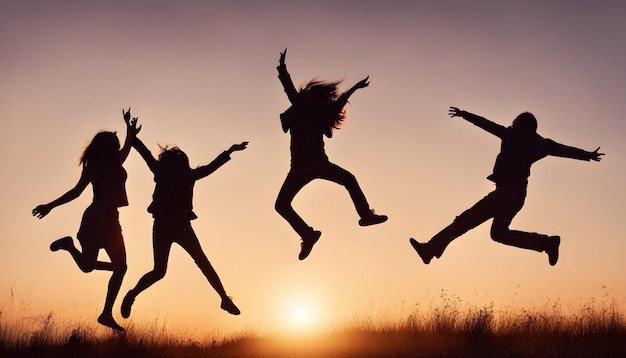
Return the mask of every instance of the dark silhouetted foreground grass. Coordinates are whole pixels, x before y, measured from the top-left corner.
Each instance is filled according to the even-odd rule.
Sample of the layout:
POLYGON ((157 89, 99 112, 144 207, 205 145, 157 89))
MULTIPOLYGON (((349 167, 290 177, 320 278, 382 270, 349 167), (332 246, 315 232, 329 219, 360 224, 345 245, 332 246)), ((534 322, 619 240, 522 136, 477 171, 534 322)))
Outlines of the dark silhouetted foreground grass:
POLYGON ((79 323, 77 328, 56 324, 53 314, 38 318, 10 317, 4 312, 0 313, 0 357, 280 357, 534 357, 626 357, 626 322, 618 304, 612 299, 604 299, 600 302, 592 301, 564 314, 558 301, 537 309, 506 310, 494 312, 493 304, 480 307, 460 305, 461 300, 444 294, 438 302, 422 312, 417 306, 410 315, 400 320, 384 318, 359 318, 340 327, 314 334, 298 335, 246 332, 223 338, 208 337, 203 341, 189 340, 184 332, 169 333, 157 324, 138 327, 131 324, 123 334, 115 334, 99 328, 91 328, 85 323, 79 323))

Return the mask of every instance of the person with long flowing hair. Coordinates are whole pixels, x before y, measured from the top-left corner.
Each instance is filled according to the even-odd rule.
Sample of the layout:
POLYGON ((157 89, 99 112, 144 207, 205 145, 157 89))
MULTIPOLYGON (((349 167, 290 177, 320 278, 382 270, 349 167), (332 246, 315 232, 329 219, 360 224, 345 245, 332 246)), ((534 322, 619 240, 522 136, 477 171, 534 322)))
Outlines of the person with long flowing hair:
POLYGON ((535 162, 548 156, 554 156, 589 161, 600 161, 604 153, 598 153, 599 147, 594 151, 588 151, 558 143, 550 139, 544 138, 537 133, 537 121, 534 115, 528 112, 523 112, 515 118, 510 126, 506 127, 474 114, 451 106, 448 113, 452 117, 460 117, 501 139, 501 149, 496 159, 492 174, 486 178, 495 183, 495 189, 473 206, 456 217, 453 222, 425 243, 419 242, 412 238, 408 240, 425 264, 429 264, 433 257, 440 258, 447 246, 458 237, 488 220, 493 219, 490 232, 492 240, 506 245, 546 253, 550 265, 555 266, 559 257, 560 236, 541 234, 508 229, 512 220, 524 205, 531 165, 535 162))
POLYGON ((63 250, 68 252, 82 271, 87 273, 96 270, 112 271, 103 309, 97 320, 101 324, 117 331, 125 330, 113 318, 112 309, 127 269, 125 246, 119 221, 118 207, 128 206, 128 201, 125 186, 127 174, 122 165, 128 156, 134 138, 142 127, 137 127, 137 118, 131 118, 130 108, 126 113, 123 109, 123 117, 126 124, 126 138, 122 148, 115 132, 103 131, 97 133, 83 152, 80 158, 82 173, 76 185, 66 193, 49 203, 40 205, 32 210, 32 215, 40 219, 46 216, 53 208, 67 203, 79 197, 90 183, 93 189, 93 201, 85 211, 77 235, 81 250, 75 246, 72 237, 66 236, 51 243, 50 250, 55 251, 63 250), (104 248, 111 262, 98 261, 98 252, 104 248))
POLYGON ((342 93, 337 89, 340 82, 330 82, 315 80, 310 81, 297 90, 292 81, 285 64, 286 50, 280 53, 278 76, 291 105, 280 117, 283 132, 290 133, 291 167, 276 199, 275 210, 288 222, 301 238, 301 249, 298 259, 303 260, 309 255, 314 245, 320 238, 321 232, 312 228, 296 213, 291 204, 296 194, 306 185, 314 179, 322 179, 332 181, 345 187, 349 194, 360 218, 359 225, 364 226, 378 224, 386 221, 388 216, 375 214, 369 205, 354 175, 337 165, 330 162, 324 148, 324 136, 331 138, 335 129, 339 129, 346 118, 345 107, 350 97, 356 90, 367 87, 369 76, 355 84, 352 88, 342 93))

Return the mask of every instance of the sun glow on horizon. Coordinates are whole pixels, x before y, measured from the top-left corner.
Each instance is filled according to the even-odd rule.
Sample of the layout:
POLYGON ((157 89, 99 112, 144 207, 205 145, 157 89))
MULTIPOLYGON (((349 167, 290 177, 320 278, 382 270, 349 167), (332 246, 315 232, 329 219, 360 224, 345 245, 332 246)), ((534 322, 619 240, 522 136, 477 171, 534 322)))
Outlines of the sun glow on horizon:
POLYGON ((320 308, 315 303, 310 300, 294 300, 283 305, 283 329, 289 334, 309 333, 320 328, 321 323, 320 308))

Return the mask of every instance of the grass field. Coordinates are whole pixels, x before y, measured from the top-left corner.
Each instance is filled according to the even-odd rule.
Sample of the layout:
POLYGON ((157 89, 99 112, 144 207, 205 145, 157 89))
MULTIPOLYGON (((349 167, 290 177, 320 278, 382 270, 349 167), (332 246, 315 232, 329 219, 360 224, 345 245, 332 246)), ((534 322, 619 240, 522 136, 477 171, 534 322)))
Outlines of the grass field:
POLYGON ((417 308, 401 319, 390 319, 383 314, 356 318, 339 326, 314 333, 300 334, 252 332, 241 332, 225 337, 208 336, 198 339, 197 332, 170 332, 163 324, 153 321, 142 326, 130 324, 124 333, 113 333, 90 322, 60 323, 53 313, 36 317, 26 317, 6 306, 0 313, 0 357, 274 357, 529 357, 626 357, 626 321, 618 301, 606 297, 583 304, 564 313, 559 301, 552 301, 544 306, 533 309, 495 309, 492 303, 480 307, 462 304, 461 299, 443 293, 441 297, 424 310, 417 308))

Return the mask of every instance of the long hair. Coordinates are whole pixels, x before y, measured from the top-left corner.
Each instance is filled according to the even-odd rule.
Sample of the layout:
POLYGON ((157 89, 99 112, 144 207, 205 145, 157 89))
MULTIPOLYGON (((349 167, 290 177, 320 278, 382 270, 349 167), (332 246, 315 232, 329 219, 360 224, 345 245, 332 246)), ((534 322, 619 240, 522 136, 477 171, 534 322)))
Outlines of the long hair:
POLYGON ((299 92, 307 105, 315 106, 319 106, 323 114, 319 119, 325 122, 323 124, 329 128, 339 129, 346 118, 345 109, 344 107, 338 108, 336 101, 340 95, 338 88, 338 86, 342 81, 333 82, 316 80, 314 79, 300 87, 299 92))
POLYGON ((84 168, 91 165, 100 166, 104 164, 119 163, 119 158, 120 142, 115 132, 101 131, 95 135, 91 142, 84 150, 80 158, 79 163, 84 168))

